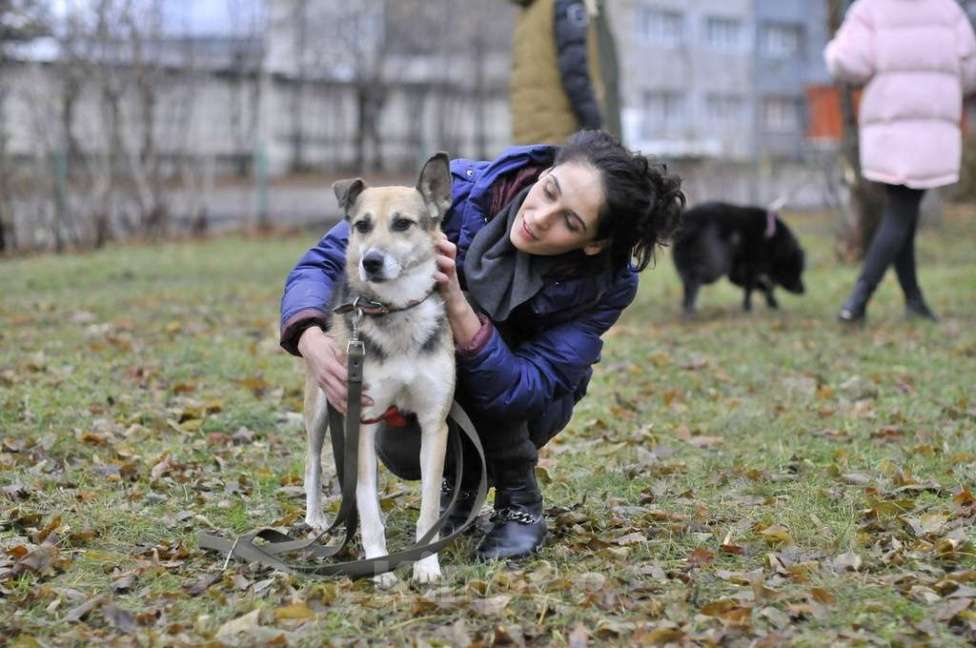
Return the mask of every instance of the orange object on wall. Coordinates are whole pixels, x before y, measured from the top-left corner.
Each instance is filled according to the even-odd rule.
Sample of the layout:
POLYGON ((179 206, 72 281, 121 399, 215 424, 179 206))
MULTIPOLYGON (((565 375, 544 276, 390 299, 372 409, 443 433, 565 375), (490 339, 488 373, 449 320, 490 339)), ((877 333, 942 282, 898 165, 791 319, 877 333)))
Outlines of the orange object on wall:
MULTIPOLYGON (((809 117, 807 133, 807 138, 813 139, 840 141, 843 130, 839 91, 835 85, 811 85, 806 88, 807 102, 809 109, 809 117)), ((858 89, 853 93, 855 116, 859 106, 862 91, 858 89)))

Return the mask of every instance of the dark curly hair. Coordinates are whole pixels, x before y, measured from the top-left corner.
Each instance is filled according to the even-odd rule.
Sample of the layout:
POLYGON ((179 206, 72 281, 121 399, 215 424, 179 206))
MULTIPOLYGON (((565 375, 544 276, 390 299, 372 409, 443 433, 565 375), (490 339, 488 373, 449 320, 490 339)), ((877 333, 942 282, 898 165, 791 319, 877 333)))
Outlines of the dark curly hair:
POLYGON ((554 165, 571 162, 588 164, 601 172, 605 196, 605 204, 600 214, 596 240, 609 240, 609 260, 613 267, 620 267, 632 261, 637 271, 642 271, 654 260, 655 247, 665 245, 671 238, 677 228, 686 200, 681 188, 681 178, 667 172, 665 165, 652 163, 646 156, 628 150, 613 136, 601 130, 584 130, 576 133, 557 152, 554 165))

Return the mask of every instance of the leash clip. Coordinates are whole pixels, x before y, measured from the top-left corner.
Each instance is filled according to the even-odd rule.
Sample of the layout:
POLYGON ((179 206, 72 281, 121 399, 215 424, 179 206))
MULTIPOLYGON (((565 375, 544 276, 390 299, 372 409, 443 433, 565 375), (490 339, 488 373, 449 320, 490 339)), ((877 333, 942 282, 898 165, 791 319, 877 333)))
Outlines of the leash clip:
POLYGON ((352 327, 350 345, 353 341, 360 342, 359 326, 364 316, 364 309, 358 304, 359 300, 358 296, 352 303, 350 309, 353 313, 351 320, 351 329, 352 327))

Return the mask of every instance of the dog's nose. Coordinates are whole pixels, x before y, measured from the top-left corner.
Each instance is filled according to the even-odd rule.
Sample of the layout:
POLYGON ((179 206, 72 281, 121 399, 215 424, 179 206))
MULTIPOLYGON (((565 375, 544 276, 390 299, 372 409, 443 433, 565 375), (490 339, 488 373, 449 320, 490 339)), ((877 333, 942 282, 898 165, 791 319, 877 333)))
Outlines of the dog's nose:
POLYGON ((370 251, 362 258, 362 266, 366 273, 372 275, 378 274, 382 270, 384 263, 384 258, 381 252, 374 251, 370 251))

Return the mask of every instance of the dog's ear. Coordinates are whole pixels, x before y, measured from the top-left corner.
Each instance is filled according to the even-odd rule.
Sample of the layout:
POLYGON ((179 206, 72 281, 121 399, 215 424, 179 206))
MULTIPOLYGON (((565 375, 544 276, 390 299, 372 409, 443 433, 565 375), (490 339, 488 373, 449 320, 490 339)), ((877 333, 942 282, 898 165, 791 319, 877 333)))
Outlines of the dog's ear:
POLYGON ((367 186, 364 180, 360 178, 355 178, 336 181, 333 185, 333 189, 340 207, 346 216, 359 195, 367 186))
POLYGON ((431 215, 435 222, 440 221, 450 207, 452 198, 452 182, 449 164, 449 158, 445 152, 437 152, 425 164, 422 170, 416 187, 431 211, 431 215))

